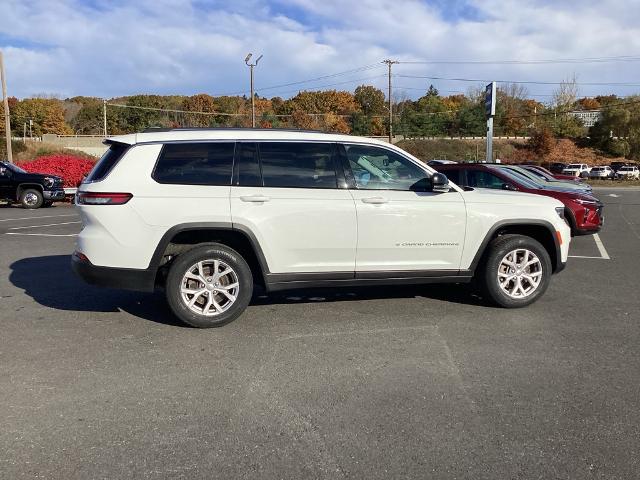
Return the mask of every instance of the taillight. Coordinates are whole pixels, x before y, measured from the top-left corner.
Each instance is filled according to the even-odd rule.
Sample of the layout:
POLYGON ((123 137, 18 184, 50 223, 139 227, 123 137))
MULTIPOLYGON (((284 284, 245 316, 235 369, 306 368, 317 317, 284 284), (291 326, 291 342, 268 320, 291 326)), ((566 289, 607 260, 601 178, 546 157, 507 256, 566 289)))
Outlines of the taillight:
POLYGON ((134 196, 130 193, 118 193, 96 192, 85 192, 79 191, 76 195, 76 204, 83 205, 121 205, 126 203, 134 196))

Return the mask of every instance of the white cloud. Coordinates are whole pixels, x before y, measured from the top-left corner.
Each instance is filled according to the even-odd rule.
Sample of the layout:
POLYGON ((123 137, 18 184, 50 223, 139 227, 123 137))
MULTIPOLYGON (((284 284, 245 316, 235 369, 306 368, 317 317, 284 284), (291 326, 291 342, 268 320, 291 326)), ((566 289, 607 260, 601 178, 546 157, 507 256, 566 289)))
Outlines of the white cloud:
MULTIPOLYGON (((471 0, 467 2, 435 2, 431 4, 414 0, 253 0, 235 3, 179 0, 124 2, 92 1, 92 8, 79 0, 31 2, 4 0, 0 6, 0 46, 5 50, 10 92, 20 97, 40 93, 55 93, 65 96, 80 95, 111 96, 139 93, 179 94, 236 92, 248 90, 248 71, 242 60, 248 51, 265 54, 256 72, 256 87, 280 84, 375 64, 387 57, 409 60, 438 59, 477 60, 575 58, 640 54, 640 1, 562 1, 471 0)), ((640 62, 544 65, 398 65, 395 72, 434 76, 559 81, 576 73, 580 82, 618 82, 638 79, 640 62)), ((384 74, 384 68, 304 85, 310 87, 384 74)), ((583 87, 582 94, 609 93, 628 94, 640 90, 626 87, 583 87)), ((428 86, 429 80, 397 78, 396 85, 417 88, 428 86)), ((457 82, 432 81, 442 90, 465 90, 471 85, 457 82)), ((529 86, 530 93, 549 94, 553 87, 529 86)), ((264 93, 290 95, 293 86, 264 93)), ((367 81, 383 87, 384 77, 367 81)), ((358 82, 335 87, 352 89, 358 82)))

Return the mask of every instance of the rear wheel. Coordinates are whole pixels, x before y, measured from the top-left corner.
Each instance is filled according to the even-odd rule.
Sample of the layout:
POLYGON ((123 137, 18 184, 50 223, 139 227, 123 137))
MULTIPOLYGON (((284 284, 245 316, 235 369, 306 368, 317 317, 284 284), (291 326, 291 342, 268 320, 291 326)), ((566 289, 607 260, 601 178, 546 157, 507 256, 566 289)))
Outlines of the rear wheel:
POLYGON ((488 298, 498 305, 507 308, 514 308, 523 307, 532 303, 542 296, 548 287, 552 271, 551 259, 545 248, 537 241, 532 238, 522 235, 504 235, 493 241, 484 264, 484 271, 481 272, 483 289, 488 298))
POLYGON ((221 244, 209 244, 194 248, 178 256, 170 267, 165 287, 167 300, 172 311, 182 321, 192 326, 200 328, 218 327, 233 321, 242 314, 251 300, 253 288, 253 278, 250 268, 246 262, 236 251, 221 244))
POLYGON ((27 209, 35 209, 40 208, 43 204, 43 197, 42 193, 38 190, 34 189, 26 189, 22 191, 19 200, 23 207, 27 209))

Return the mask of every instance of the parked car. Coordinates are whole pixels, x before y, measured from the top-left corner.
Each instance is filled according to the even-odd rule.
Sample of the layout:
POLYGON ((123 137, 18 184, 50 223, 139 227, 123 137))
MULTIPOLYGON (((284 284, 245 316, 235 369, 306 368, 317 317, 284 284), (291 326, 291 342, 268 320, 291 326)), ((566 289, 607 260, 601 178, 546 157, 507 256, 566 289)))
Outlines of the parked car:
MULTIPOLYGON (((584 179, 580 177, 576 177, 572 175, 564 175, 561 173, 555 173, 539 165, 522 165, 523 168, 526 168, 531 170, 535 170, 543 173, 546 178, 552 177, 557 180, 570 181, 580 183, 584 181, 584 179)), ((564 163, 563 165, 562 169, 564 169, 564 163)))
POLYGON ((443 165, 438 167, 438 171, 445 174, 451 181, 460 186, 476 188, 482 188, 531 193, 547 196, 560 200, 565 206, 565 216, 570 226, 573 235, 581 235, 597 233, 601 228, 604 220, 603 213, 603 203, 590 194, 563 190, 558 190, 545 187, 513 172, 503 166, 471 164, 459 164, 457 165, 443 165))
POLYGON ((578 177, 588 178, 590 170, 590 167, 586 164, 581 164, 578 163, 574 164, 570 164, 562 170, 562 174, 578 177))
POLYGON ((517 172, 527 176, 528 178, 549 188, 560 189, 564 189, 572 191, 577 191, 589 193, 592 191, 592 187, 587 183, 579 182, 574 180, 566 181, 557 179, 550 175, 549 175, 542 171, 528 166, 512 166, 517 172))
POLYGON ((636 180, 640 178, 640 169, 636 166, 627 165, 622 167, 616 172, 615 177, 619 179, 636 179, 636 180))
POLYGON ((482 190, 466 191, 398 147, 369 138, 313 132, 249 129, 179 129, 112 137, 106 141, 117 154, 105 154, 79 188, 76 199, 83 226, 72 259, 73 268, 86 282, 111 287, 147 291, 163 286, 170 308, 182 321, 197 327, 217 327, 238 317, 249 304, 255 282, 270 291, 306 287, 451 282, 469 282, 474 276, 483 287, 487 298, 504 307, 522 307, 540 298, 549 283, 551 274, 562 269, 567 259, 571 231, 564 218, 564 205, 556 199, 521 193, 482 190))
POLYGON ((622 167, 629 165, 631 164, 629 162, 621 161, 615 161, 610 164, 610 167, 616 172, 622 167))
POLYGON ((564 169, 567 167, 567 164, 559 162, 552 162, 551 164, 550 162, 549 170, 554 174, 562 174, 564 169))
POLYGON ((30 209, 34 209, 51 206, 54 201, 63 200, 65 195, 63 188, 63 179, 57 176, 40 173, 29 173, 14 164, 0 160, 0 198, 12 203, 15 202, 19 203, 25 208, 30 209))
POLYGON ((610 179, 614 177, 615 173, 613 169, 609 166, 593 166, 589 174, 590 178, 608 178, 610 179))
POLYGON ((444 164, 453 164, 457 163, 456 161, 440 159, 434 159, 427 162, 427 165, 432 166, 444 164))

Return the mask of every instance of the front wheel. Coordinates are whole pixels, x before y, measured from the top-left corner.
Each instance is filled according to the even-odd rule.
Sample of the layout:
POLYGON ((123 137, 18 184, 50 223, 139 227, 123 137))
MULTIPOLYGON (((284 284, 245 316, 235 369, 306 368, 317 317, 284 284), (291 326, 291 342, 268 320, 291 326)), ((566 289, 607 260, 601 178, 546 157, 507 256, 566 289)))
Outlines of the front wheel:
POLYGON ((243 313, 252 298, 253 280, 250 268, 244 259, 235 250, 220 244, 207 244, 192 249, 179 255, 170 267, 165 286, 167 301, 174 314, 186 324, 200 328, 218 327, 233 321, 243 313))
POLYGON ((518 308, 531 304, 543 295, 549 285, 552 272, 551 258, 545 248, 537 241, 532 238, 522 235, 503 235, 492 242, 481 273, 484 290, 489 299, 498 305, 507 308, 518 308))
POLYGON ((44 199, 42 194, 39 190, 33 189, 25 189, 21 194, 19 200, 23 207, 27 209, 35 209, 40 208, 43 204, 44 199))

